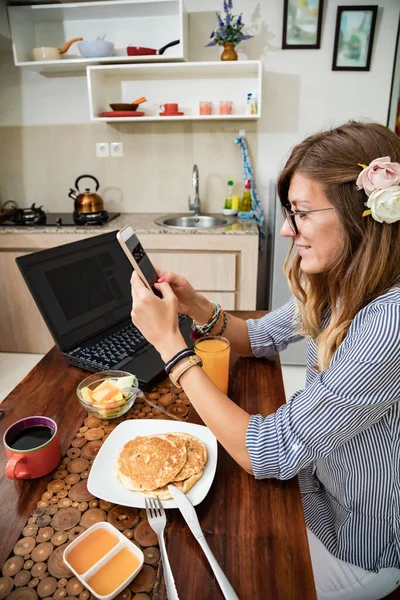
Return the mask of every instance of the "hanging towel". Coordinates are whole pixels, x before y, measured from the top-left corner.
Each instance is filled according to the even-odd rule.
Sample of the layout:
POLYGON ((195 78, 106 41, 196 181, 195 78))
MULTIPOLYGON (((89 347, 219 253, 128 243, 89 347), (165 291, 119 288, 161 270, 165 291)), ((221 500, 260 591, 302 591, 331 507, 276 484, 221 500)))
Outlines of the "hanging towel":
POLYGON ((260 242, 260 251, 262 248, 265 235, 262 225, 264 220, 264 214, 258 195, 248 147, 246 137, 242 135, 236 139, 235 143, 241 148, 242 154, 244 185, 249 179, 251 184, 252 211, 258 225, 260 242))

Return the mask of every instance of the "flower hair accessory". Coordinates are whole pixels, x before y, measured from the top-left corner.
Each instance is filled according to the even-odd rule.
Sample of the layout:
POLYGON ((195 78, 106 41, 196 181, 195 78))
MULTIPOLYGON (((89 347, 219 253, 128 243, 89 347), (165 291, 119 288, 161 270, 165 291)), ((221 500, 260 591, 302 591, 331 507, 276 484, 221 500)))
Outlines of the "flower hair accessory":
POLYGON ((380 222, 393 223, 400 220, 400 163, 395 162, 391 162, 390 157, 383 157, 373 160, 368 166, 364 164, 359 164, 363 169, 356 181, 357 190, 363 189, 368 197, 366 204, 368 209, 364 211, 362 216, 371 215, 376 221, 380 222))

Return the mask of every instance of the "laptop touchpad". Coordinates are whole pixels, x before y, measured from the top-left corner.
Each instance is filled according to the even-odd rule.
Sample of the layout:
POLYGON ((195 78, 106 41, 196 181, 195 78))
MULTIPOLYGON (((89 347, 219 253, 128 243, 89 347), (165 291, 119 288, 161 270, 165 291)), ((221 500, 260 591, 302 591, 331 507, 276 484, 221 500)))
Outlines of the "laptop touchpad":
POLYGON ((166 376, 164 369, 164 364, 159 353, 152 347, 150 347, 134 357, 134 358, 129 357, 119 363, 117 367, 113 367, 129 372, 138 377, 140 384, 147 384, 157 376, 166 376))

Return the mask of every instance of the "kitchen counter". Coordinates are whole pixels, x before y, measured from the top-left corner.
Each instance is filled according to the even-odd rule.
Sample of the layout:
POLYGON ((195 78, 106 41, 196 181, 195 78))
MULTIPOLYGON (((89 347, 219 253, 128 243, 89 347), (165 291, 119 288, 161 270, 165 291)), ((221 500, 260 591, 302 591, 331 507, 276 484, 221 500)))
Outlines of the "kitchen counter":
MULTIPOLYGON (((180 229, 165 227, 155 224, 154 220, 167 215, 164 213, 121 213, 120 216, 101 226, 8 226, 0 226, 0 234, 25 234, 30 233, 52 234, 56 233, 61 234, 80 234, 84 233, 89 235, 96 234, 105 233, 110 231, 119 230, 128 225, 132 227, 137 234, 161 234, 222 235, 258 235, 258 228, 255 220, 245 221, 238 220, 233 224, 223 227, 191 229, 180 229)), ((179 213, 169 213, 173 216, 179 213)))

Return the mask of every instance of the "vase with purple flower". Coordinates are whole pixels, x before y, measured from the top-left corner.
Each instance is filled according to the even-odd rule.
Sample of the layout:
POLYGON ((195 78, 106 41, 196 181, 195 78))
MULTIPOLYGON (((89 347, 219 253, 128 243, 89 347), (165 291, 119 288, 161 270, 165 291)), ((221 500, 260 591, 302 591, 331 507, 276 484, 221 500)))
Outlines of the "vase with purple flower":
POLYGON ((237 60, 238 56, 235 48, 237 44, 244 40, 250 39, 252 36, 243 32, 244 24, 242 20, 242 14, 237 16, 232 13, 233 7, 233 0, 224 0, 223 5, 224 13, 223 18, 220 13, 217 13, 218 27, 210 34, 210 40, 206 46, 223 46, 223 50, 220 58, 224 61, 237 60))

